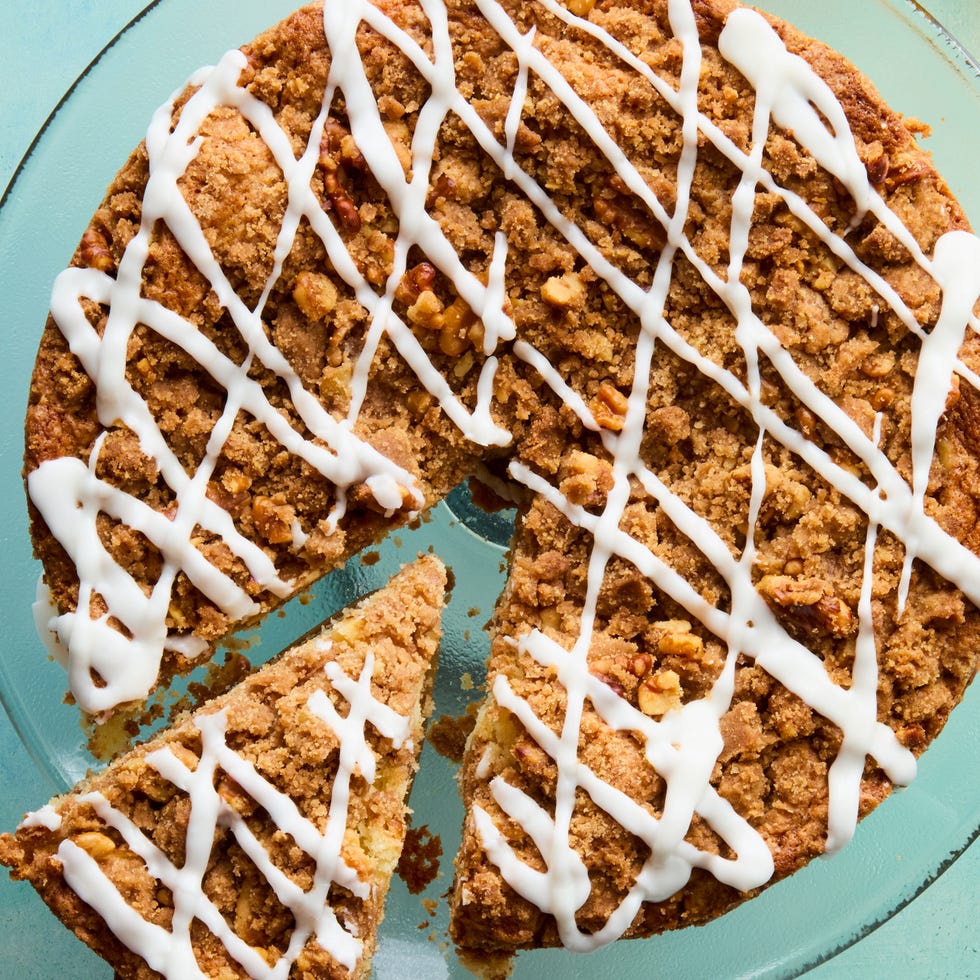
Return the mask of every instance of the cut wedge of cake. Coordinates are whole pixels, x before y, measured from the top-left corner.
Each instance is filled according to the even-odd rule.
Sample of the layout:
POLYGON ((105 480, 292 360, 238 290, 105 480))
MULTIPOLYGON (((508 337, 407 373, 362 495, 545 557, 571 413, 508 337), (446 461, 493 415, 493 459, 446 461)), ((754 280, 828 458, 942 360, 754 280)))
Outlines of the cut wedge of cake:
POLYGON ((112 965, 119 977, 181 980, 280 977, 367 977, 389 883, 403 846, 408 818, 407 800, 428 715, 447 574, 438 559, 426 557, 403 569, 390 583, 176 726, 118 759, 109 768, 27 817, 14 834, 0 837, 0 859, 16 877, 28 880, 63 923, 112 965))

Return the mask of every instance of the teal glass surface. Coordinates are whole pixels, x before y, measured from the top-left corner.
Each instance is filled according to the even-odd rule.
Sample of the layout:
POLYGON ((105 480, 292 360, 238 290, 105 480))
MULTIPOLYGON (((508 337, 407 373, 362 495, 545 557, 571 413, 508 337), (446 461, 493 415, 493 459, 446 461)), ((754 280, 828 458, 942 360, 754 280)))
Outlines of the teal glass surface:
MULTIPOLYGON (((25 160, 0 207, 0 282, 4 283, 0 490, 2 648, 0 694, 13 725, 37 766, 35 806, 70 785, 90 767, 76 711, 63 704, 64 672, 49 660, 36 637, 30 611, 39 570, 30 553, 20 469, 23 418, 30 372, 54 276, 65 266, 107 183, 142 136, 151 113, 199 65, 215 62, 227 48, 242 43, 292 10, 293 0, 158 0, 131 25, 73 87, 25 160)), ((980 818, 980 691, 975 686, 921 762, 918 779, 864 821, 853 844, 833 860, 819 861, 714 924, 640 942, 623 943, 586 958, 555 950, 518 957, 515 978, 716 978, 794 976, 852 943, 917 895, 977 834, 980 818)), ((761 6, 843 51, 874 81, 890 104, 934 127, 926 145, 975 224, 980 226, 980 184, 975 180, 980 151, 980 73, 964 53, 910 0, 762 0, 761 6)), ((263 660, 331 612, 386 580, 394 567, 431 546, 453 567, 456 579, 441 660, 436 713, 459 713, 480 681, 487 642, 482 628, 503 581, 502 529, 474 514, 464 493, 457 493, 415 531, 399 533, 377 550, 381 559, 370 564, 355 560, 247 638, 253 658, 263 660)), ((462 815, 451 765, 427 747, 412 799, 416 825, 425 824, 443 840, 442 876, 421 896, 410 896, 400 880, 394 883, 374 972, 381 979, 465 977, 446 939, 445 903, 430 917, 420 899, 439 898, 449 885, 462 815)), ((0 883, 0 906, 19 927, 0 963, 0 975, 45 979, 69 968, 75 980, 109 978, 112 972, 50 918, 38 901, 23 901, 25 888, 0 883)))

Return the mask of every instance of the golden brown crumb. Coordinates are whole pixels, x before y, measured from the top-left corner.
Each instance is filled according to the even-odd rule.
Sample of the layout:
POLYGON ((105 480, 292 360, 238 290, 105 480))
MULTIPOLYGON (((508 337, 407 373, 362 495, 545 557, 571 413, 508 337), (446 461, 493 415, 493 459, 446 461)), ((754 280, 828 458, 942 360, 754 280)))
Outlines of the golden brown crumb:
POLYGON ((427 731, 427 741, 443 757, 457 764, 462 762, 466 741, 475 723, 476 707, 475 703, 461 716, 443 715, 431 723, 427 731))
POLYGON ((439 862, 442 855, 442 844, 438 835, 432 835, 427 826, 416 827, 410 826, 406 831, 405 843, 396 868, 396 873, 405 883, 411 894, 419 894, 439 876, 439 862))

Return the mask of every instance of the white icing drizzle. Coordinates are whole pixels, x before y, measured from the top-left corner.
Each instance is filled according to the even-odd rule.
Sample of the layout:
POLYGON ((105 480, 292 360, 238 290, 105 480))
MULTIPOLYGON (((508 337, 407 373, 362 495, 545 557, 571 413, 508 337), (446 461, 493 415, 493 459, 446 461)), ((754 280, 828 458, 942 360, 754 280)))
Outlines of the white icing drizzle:
MULTIPOLYGON (((474 0, 483 17, 513 51, 517 69, 501 142, 457 88, 447 11, 441 0, 419 0, 431 26, 431 54, 368 0, 328 1, 323 18, 332 63, 319 117, 299 160, 267 107, 235 85, 245 61, 234 51, 193 79, 199 86, 170 134, 172 101, 158 111, 146 140, 151 166, 142 226, 113 279, 93 270, 68 270, 56 282, 51 311, 88 373, 99 382, 99 415, 106 428, 120 422, 136 433, 178 500, 178 517, 170 522, 96 478, 99 442, 88 465, 76 459, 46 462, 30 478, 31 497, 80 570, 80 612, 55 619, 57 635, 69 647, 72 689, 87 711, 141 695, 153 683, 162 649, 186 638, 167 637, 163 619, 178 568, 229 615, 248 613, 253 599, 206 564, 188 540, 195 524, 219 534, 263 589, 284 596, 292 587, 203 492, 238 412, 261 419, 276 440, 338 485, 334 524, 343 516, 346 488, 363 481, 386 511, 401 507, 401 486, 423 501, 413 479, 351 434, 366 395, 372 358, 386 335, 459 430, 478 445, 505 446, 511 438, 493 419, 493 387, 501 343, 533 369, 588 430, 599 433, 612 462, 613 486, 599 515, 578 507, 529 467, 512 462, 509 473, 593 537, 578 640, 566 651, 537 630, 514 641, 516 650, 555 670, 568 698, 561 731, 546 726, 503 676, 493 682, 492 697, 515 715, 558 768, 555 808, 547 810, 497 775, 487 752, 476 767, 502 811, 522 826, 540 851, 545 871, 523 864, 487 811, 476 807, 473 818, 488 856, 515 890, 555 917, 562 942, 573 950, 590 950, 623 934, 644 902, 669 898, 698 867, 741 890, 763 885, 774 865, 765 841, 709 784, 723 743, 719 723, 731 705, 737 658, 748 657, 841 730, 841 748, 829 772, 829 850, 842 846, 854 832, 866 759, 873 758, 896 785, 913 779, 916 761, 876 715, 877 652, 870 605, 876 542, 883 529, 905 543, 906 559, 897 601, 901 613, 917 557, 980 604, 980 560, 925 514, 925 497, 937 429, 954 377, 978 388, 980 379, 957 358, 980 291, 980 240, 962 231, 945 234, 929 257, 869 182, 843 111, 827 84, 786 47, 761 15, 745 8, 728 16, 718 48, 756 91, 749 150, 738 148, 698 106, 701 45, 690 0, 669 0, 670 28, 683 47, 682 77, 675 88, 600 26, 572 14, 556 0, 537 1, 572 30, 588 35, 656 92, 682 121, 674 211, 669 212, 547 53, 549 40, 533 30, 523 34, 497 0, 474 0), (622 433, 601 430, 585 401, 545 356, 520 336, 506 309, 507 239, 497 232, 485 282, 467 270, 426 206, 439 128, 452 112, 489 157, 639 321, 634 380, 622 433), (881 419, 870 436, 801 370, 760 318, 741 279, 757 191, 770 193, 876 295, 871 326, 888 310, 922 343, 911 407, 912 485, 879 449, 881 419), (867 527, 853 676, 848 689, 834 684, 817 655, 787 633, 753 585, 754 535, 766 487, 765 446, 785 447, 867 516, 867 527), (737 558, 711 524, 676 496, 641 460, 650 368, 662 349, 687 362, 746 411, 756 426, 746 544, 737 558), (591 675, 587 662, 603 573, 613 556, 627 560, 725 646, 726 663, 710 694, 652 720, 591 675), (290 188, 273 270, 255 310, 236 297, 178 189, 178 181, 198 151, 200 124, 217 105, 235 106, 267 143, 290 188), (666 243, 645 289, 614 266, 519 163, 515 149, 531 74, 547 86, 624 184, 666 230, 666 243), (326 414, 262 330, 262 312, 303 218, 320 238, 332 266, 369 314, 370 325, 353 376, 350 415, 340 423, 326 414), (186 350, 228 392, 225 410, 197 472, 185 474, 124 374, 126 341, 139 322, 186 350), (328 112, 339 94, 346 103, 352 135, 399 221, 391 273, 381 292, 366 282, 310 188, 328 112), (476 406, 462 405, 392 305, 414 246, 449 279, 485 326, 476 406), (227 308, 250 351, 244 365, 233 364, 181 317, 139 296, 152 223, 164 221, 227 308), (608 922, 594 935, 581 932, 574 917, 591 891, 585 862, 570 843, 578 789, 650 848, 650 858, 608 922), (401 51, 431 88, 418 114, 407 173, 388 138, 355 41, 363 22, 401 51), (730 312, 747 370, 744 379, 710 361, 674 330, 665 311, 676 260, 683 256, 730 312), (610 729, 633 732, 667 789, 660 817, 604 782, 578 758, 579 725, 588 701, 610 729), (727 613, 706 601, 676 569, 621 529, 632 482, 636 482, 713 565, 732 595, 727 613), (707 142, 742 173, 732 203, 728 266, 723 273, 705 262, 685 234, 699 141, 707 142), (861 260, 844 237, 867 214, 874 215, 942 289, 941 315, 929 332, 891 285, 861 260), (855 205, 849 229, 836 230, 764 168, 764 145, 773 125, 787 131, 846 188, 855 205), (761 357, 802 404, 833 429, 869 472, 866 483, 761 402, 761 357), (165 572, 149 597, 110 559, 94 529, 100 511, 142 531, 164 554, 165 572), (278 415, 245 372, 255 359, 280 376, 313 440, 305 439, 278 415), (702 851, 684 839, 696 814, 732 849, 731 859, 702 851), (80 311, 83 296, 111 307, 101 340, 80 311), (102 596, 110 612, 99 621, 87 615, 92 591, 102 596), (109 628, 110 615, 126 625, 131 641, 109 628), (109 683, 104 689, 92 684, 93 669, 109 683)), ((371 720, 382 732, 389 723, 351 679, 330 676, 353 707, 344 720, 317 699, 310 707, 339 732, 371 720)), ((366 775, 372 764, 356 739, 342 756, 366 775)), ((338 923, 317 922, 315 931, 355 948, 338 923)), ((68 854, 86 886, 100 892, 82 856, 68 854)), ((293 546, 302 549, 307 530, 292 527, 293 546)), ((329 875, 345 873, 331 857, 329 875)))
MULTIPOLYGON (((942 237, 936 245, 932 272, 943 293, 940 316, 932 331, 923 338, 912 396, 913 429, 911 439, 913 474, 913 508, 922 513, 935 444, 936 426, 945 408, 956 366, 958 352, 963 342, 972 309, 980 292, 980 239, 966 232, 953 232, 942 237)), ((906 556, 900 588, 899 607, 904 607, 910 580, 912 561, 917 555, 920 531, 917 527, 905 540, 906 556)))
POLYGON ((292 545, 295 550, 301 551, 308 540, 308 535, 303 531, 301 523, 295 519, 290 526, 290 531, 292 538, 292 545))
POLYGON ((43 828, 54 832, 60 828, 62 820, 60 815, 52 804, 47 804, 38 810, 27 814, 18 826, 17 830, 33 828, 43 828))
POLYGON ((32 604, 32 616, 36 632, 47 650, 51 658, 66 668, 68 664, 68 652, 59 639, 53 622, 58 618, 59 612, 48 587, 40 576, 36 586, 35 600, 32 604))
MULTIPOLYGON (((860 219, 869 210, 871 193, 866 171, 859 157, 843 110, 830 88, 803 60, 787 51, 777 34, 760 23, 759 14, 747 9, 737 9, 730 14, 719 41, 719 51, 752 85, 757 95, 757 108, 784 130, 790 131, 807 148, 819 165, 839 179, 854 197, 860 219), (830 123, 832 134, 821 116, 830 123)), ((761 152, 762 147, 756 142, 756 149, 761 152)))
MULTIPOLYGON (((146 763, 189 797, 191 809, 187 824, 185 861, 179 868, 126 816, 95 791, 81 796, 79 802, 90 805, 106 826, 115 829, 148 869, 173 894, 173 919, 169 930, 146 920, 122 896, 94 859, 70 839, 63 840, 57 852, 67 884, 101 915, 118 939, 169 980, 194 980, 205 977, 193 953, 190 924, 197 918, 220 940, 231 957, 256 980, 283 980, 311 936, 350 972, 362 955, 363 940, 338 919, 327 898, 334 882, 364 901, 372 890, 343 859, 341 854, 348 821, 352 777, 357 773, 368 784, 374 783, 376 758, 366 736, 369 723, 396 748, 410 747, 411 722, 371 694, 375 657, 369 652, 358 679, 351 678, 333 661, 323 668, 334 690, 350 703, 346 717, 339 714, 323 689, 313 692, 306 707, 338 737, 340 755, 331 791, 328 816, 322 832, 302 814, 293 802, 225 743, 226 717, 224 710, 194 719, 202 741, 201 758, 193 770, 167 747, 147 754, 146 763), (227 829, 296 920, 288 946, 275 963, 268 963, 263 953, 239 937, 204 892, 202 884, 218 826, 227 829), (306 891, 280 870, 238 812, 223 799, 216 788, 220 771, 229 775, 268 815, 272 822, 316 863, 313 886, 306 891)), ((33 816, 34 823, 56 831, 61 818, 47 807, 33 816)))

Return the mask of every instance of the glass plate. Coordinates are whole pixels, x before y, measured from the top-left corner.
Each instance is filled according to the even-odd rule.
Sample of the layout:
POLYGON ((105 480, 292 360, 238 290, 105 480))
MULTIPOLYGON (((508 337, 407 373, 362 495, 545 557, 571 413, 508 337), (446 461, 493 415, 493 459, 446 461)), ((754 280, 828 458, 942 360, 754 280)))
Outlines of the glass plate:
MULTIPOLYGON (((35 804, 75 782, 89 766, 75 710, 63 705, 64 672, 46 659, 33 627, 31 608, 39 569, 31 557, 19 467, 28 382, 52 280, 68 260, 108 181, 143 135, 151 113, 190 72, 253 36, 293 9, 293 0, 157 0, 126 28, 71 88, 37 140, 0 204, 0 280, 6 285, 0 423, 0 544, 5 559, 0 584, 4 655, 0 662, 0 696, 21 739, 37 765, 35 804)), ((713 924, 649 940, 622 943, 585 959, 558 950, 520 955, 515 978, 650 977, 780 977, 797 975, 863 937, 920 893, 980 833, 980 689, 974 686, 920 766, 918 779, 861 823, 854 843, 834 860, 819 861, 713 924)), ((888 102, 934 127, 929 145, 948 183, 980 225, 980 187, 974 177, 980 150, 980 68, 914 0, 763 0, 762 6, 846 53, 879 87, 888 102)), ((437 693, 437 713, 459 713, 481 680, 487 644, 482 628, 501 585, 507 523, 472 509, 465 491, 458 491, 415 531, 399 533, 371 555, 334 574, 248 639, 254 659, 262 660, 345 603, 384 582, 395 566, 431 546, 454 568, 457 583, 449 609, 437 693)), ((447 941, 445 903, 431 916, 421 900, 439 898, 449 886, 462 815, 450 765, 427 747, 412 799, 416 825, 426 825, 443 840, 442 875, 420 896, 411 896, 399 880, 394 885, 374 967, 379 979, 465 977, 447 941)), ((18 919, 40 942, 14 944, 4 959, 23 977, 48 976, 63 937, 37 904, 18 919)), ((76 980, 108 977, 108 969, 76 945, 66 955, 76 980)), ((12 885, 0 882, 0 905, 13 905, 12 885)))

